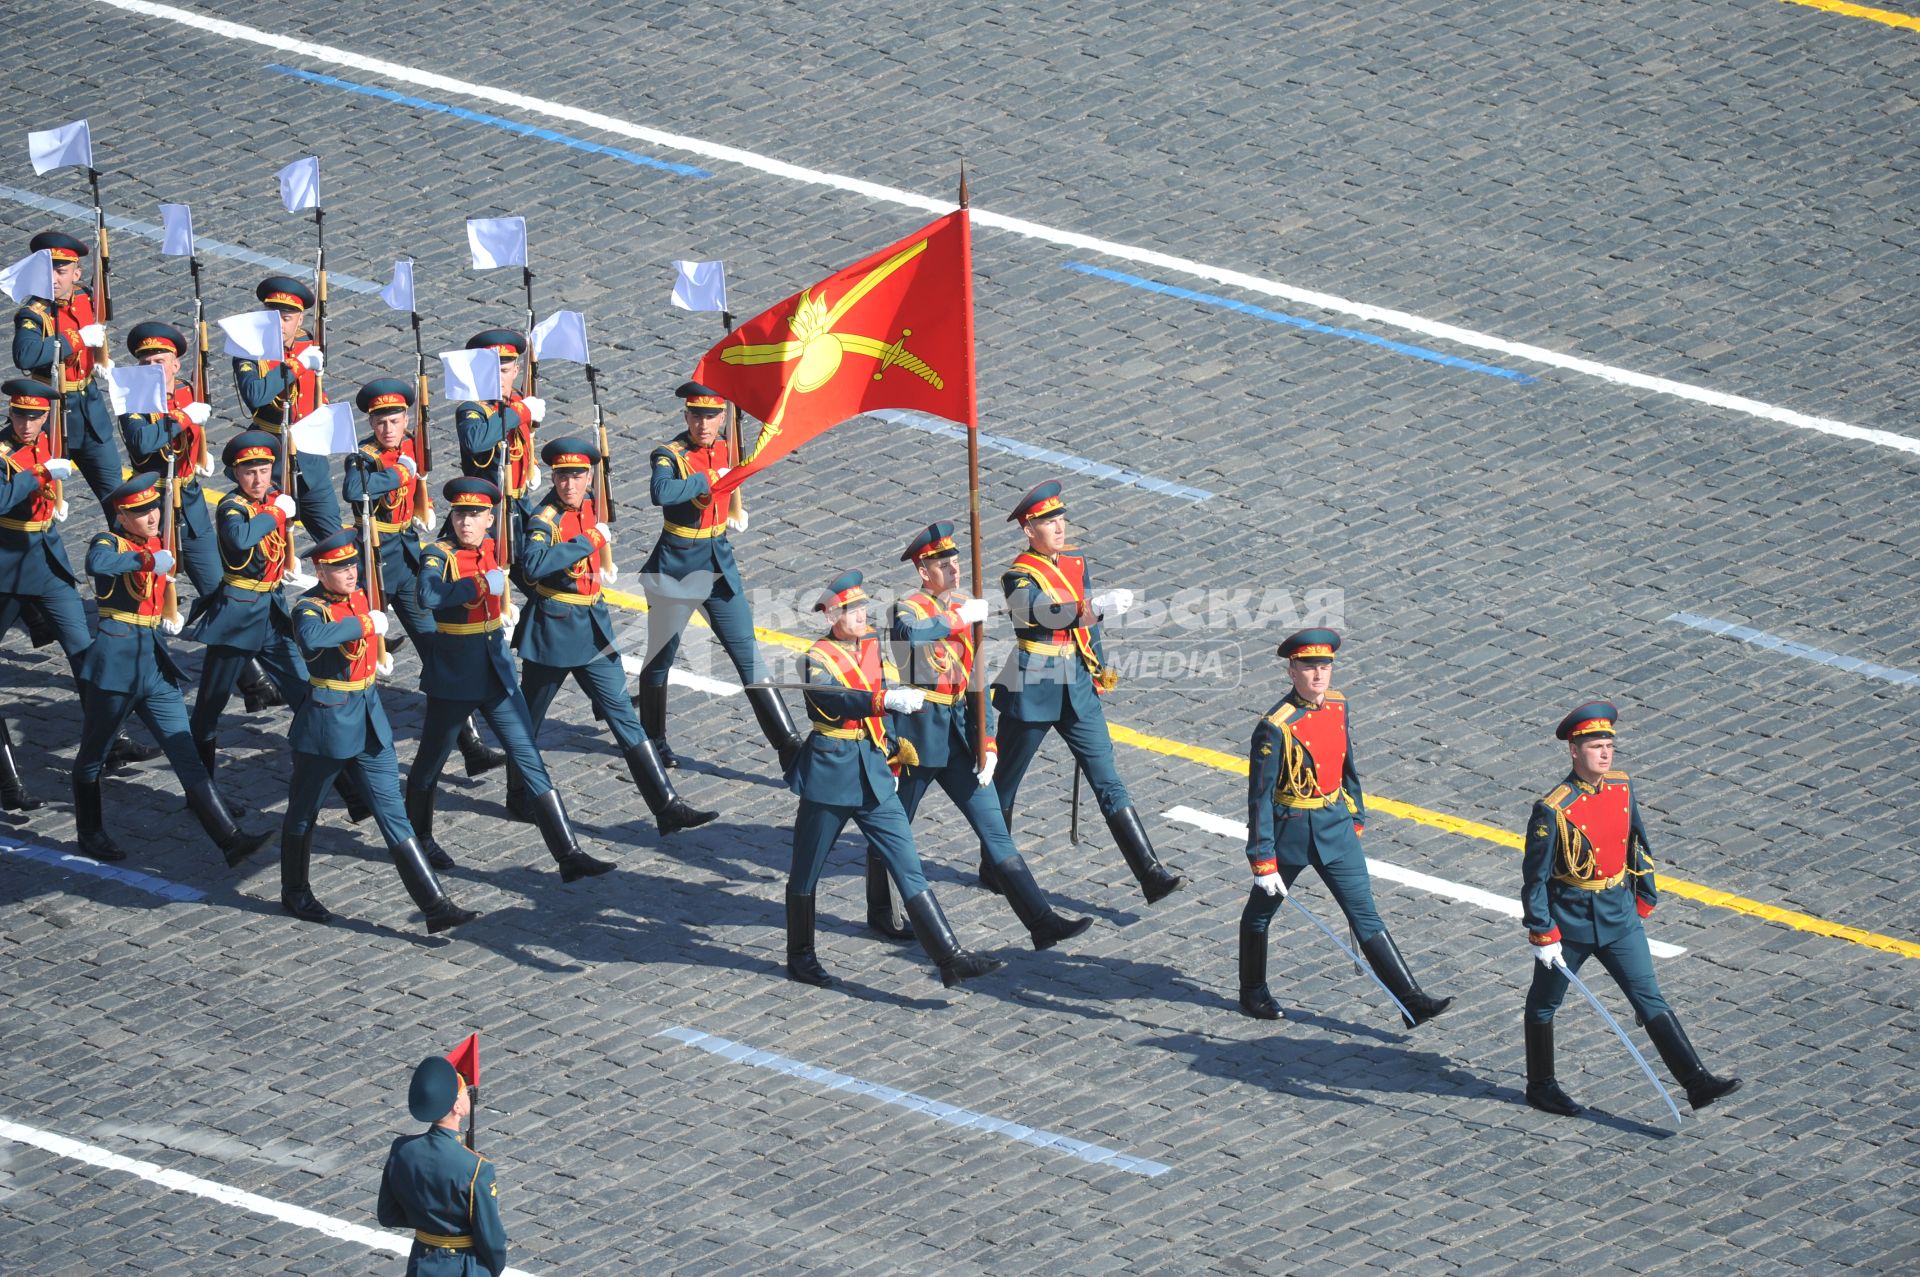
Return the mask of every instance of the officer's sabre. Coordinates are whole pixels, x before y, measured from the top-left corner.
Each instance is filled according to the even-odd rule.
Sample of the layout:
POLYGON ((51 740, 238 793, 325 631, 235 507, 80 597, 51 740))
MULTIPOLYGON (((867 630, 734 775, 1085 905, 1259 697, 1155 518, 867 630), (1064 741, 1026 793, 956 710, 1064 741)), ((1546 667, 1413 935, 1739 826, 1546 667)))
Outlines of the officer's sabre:
POLYGON ((1077 846, 1080 840, 1079 834, 1081 795, 1082 766, 1076 756, 1074 771, 1070 811, 1070 844, 1077 846))
MULTIPOLYGON (((1285 892, 1285 899, 1291 904, 1353 961, 1358 970, 1361 966, 1359 957, 1330 929, 1293 896, 1292 892, 1285 892)), ((1411 1022, 1415 1019, 1400 1001, 1368 966, 1364 971, 1386 995, 1400 1013, 1405 1021, 1411 1022)))
POLYGON ((1593 993, 1561 958, 1554 961, 1554 967, 1569 980, 1619 1038, 1647 1078, 1660 1094, 1670 1110, 1677 1124, 1682 1123, 1682 1116, 1670 1094, 1654 1073, 1643 1055, 1593 993))

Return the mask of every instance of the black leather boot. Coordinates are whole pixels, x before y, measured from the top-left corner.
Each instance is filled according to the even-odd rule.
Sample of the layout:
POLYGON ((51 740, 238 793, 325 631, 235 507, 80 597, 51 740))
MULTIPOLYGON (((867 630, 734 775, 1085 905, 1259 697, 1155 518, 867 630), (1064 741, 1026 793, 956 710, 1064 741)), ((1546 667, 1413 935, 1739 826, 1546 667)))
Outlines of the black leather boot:
POLYGON ((76 777, 72 781, 78 849, 81 855, 101 862, 118 862, 125 860, 125 854, 105 832, 103 823, 101 786, 98 780, 86 784, 76 777))
POLYGON ((932 891, 929 887, 906 900, 905 907, 916 935, 925 950, 939 968, 943 986, 950 987, 999 969, 1005 965, 1003 961, 978 955, 961 948, 932 891))
POLYGON ((148 761, 159 756, 162 752, 158 746, 137 742, 122 729, 115 737, 110 747, 106 770, 118 770, 128 765, 148 761))
POLYGON ((428 864, 437 871, 448 871, 457 867, 457 862, 438 844, 433 832, 437 789, 418 791, 408 786, 403 788, 406 815, 417 839, 422 845, 428 864))
POLYGON ((229 868, 236 867, 266 844, 274 836, 271 828, 250 832, 238 827, 210 778, 185 787, 187 804, 209 836, 221 850, 229 868))
MULTIPOLYGON (((194 741, 196 750, 210 780, 214 780, 217 789, 218 746, 217 737, 194 741)), ((223 793, 222 798, 229 814, 237 820, 248 815, 249 810, 246 806, 230 796, 223 793)))
POLYGON ((1022 857, 1017 854, 991 867, 1010 906, 1028 931, 1034 950, 1045 950, 1064 940, 1079 935, 1092 925, 1092 919, 1064 917, 1053 910, 1022 857))
POLYGON ((819 962, 815 950, 815 896, 795 894, 790 888, 785 897, 787 952, 787 973, 792 980, 820 987, 832 987, 835 982, 819 962))
POLYGON ((1558 1083, 1555 1076, 1553 1024, 1523 1021, 1527 1077, 1525 1097, 1529 1106, 1548 1113, 1563 1116, 1573 1116, 1583 1112, 1582 1107, 1571 1099, 1558 1083))
POLYGON ((58 631, 44 607, 36 598, 26 597, 20 599, 20 616, 26 627, 31 646, 36 649, 58 641, 58 631))
POLYGON ((466 773, 470 778, 505 765, 507 758, 505 753, 487 746, 479 735, 473 719, 470 715, 464 723, 458 738, 458 747, 463 757, 466 773))
POLYGON ((776 690, 768 688, 746 688, 745 694, 761 729, 769 743, 775 748, 783 771, 791 767, 804 743, 784 702, 776 690))
POLYGON ((32 797, 25 787, 18 765, 9 731, 4 720, 0 720, 0 810, 17 811, 30 811, 39 809, 45 803, 32 797))
POLYGON ((410 897, 423 913, 428 934, 436 934, 475 920, 480 914, 456 906, 446 896, 426 859, 424 849, 417 837, 388 848, 410 897))
POLYGON ((310 825, 304 832, 297 834, 282 833, 280 853, 281 901, 283 910, 297 919, 323 925, 331 920, 331 914, 320 904, 311 891, 309 877, 313 829, 310 825))
POLYGON ((277 686, 255 658, 250 658, 240 668, 236 681, 242 693, 245 710, 249 713, 256 713, 268 708, 281 706, 286 703, 277 686))
POLYGON ((1389 933, 1385 930, 1362 943, 1360 947, 1376 974, 1408 1011, 1407 1028, 1415 1027, 1435 1017, 1450 1005, 1452 998, 1434 998, 1424 993, 1411 974, 1389 933))
POLYGON ((631 773, 663 836, 705 824, 716 818, 717 812, 695 809, 681 799, 675 791, 652 741, 647 740, 623 752, 631 773))
POLYGON ((865 888, 868 927, 888 939, 900 941, 912 940, 914 936, 904 917, 895 907, 891 881, 884 860, 869 846, 866 856, 865 888))
POLYGON ((548 850, 559 869, 563 882, 572 882, 582 878, 607 873, 616 867, 613 863, 597 859, 581 850, 573 832, 559 792, 551 788, 546 792, 532 799, 536 820, 548 850))
MULTIPOLYGON (((1239 1004, 1242 1011, 1252 1019, 1277 1020, 1284 1018, 1267 985, 1268 951, 1268 933, 1256 930, 1242 922, 1238 929, 1239 1004)), ((1253 891, 1264 897, 1264 890, 1255 886, 1253 891)))
POLYGON ((1004 890, 995 876, 993 864, 983 848, 981 852, 977 872, 979 885, 997 895, 1005 895, 1004 890))
POLYGON ((1691 1109, 1699 1110, 1741 1087, 1741 1079, 1716 1077, 1705 1068, 1673 1013, 1668 1011, 1646 1022, 1646 1029, 1671 1073, 1685 1089, 1691 1109))
POLYGON ((505 801, 506 816, 512 821, 532 824, 537 822, 531 794, 517 767, 510 760, 507 764, 507 787, 505 801))
POLYGON ((667 685, 650 686, 642 682, 632 702, 646 735, 655 745, 664 768, 671 770, 680 767, 679 760, 667 742, 666 727, 667 685))
POLYGON ((1157 858, 1135 808, 1129 807, 1108 816, 1107 824, 1126 862, 1139 884, 1148 903, 1154 903, 1175 891, 1185 882, 1184 877, 1166 869, 1157 858))

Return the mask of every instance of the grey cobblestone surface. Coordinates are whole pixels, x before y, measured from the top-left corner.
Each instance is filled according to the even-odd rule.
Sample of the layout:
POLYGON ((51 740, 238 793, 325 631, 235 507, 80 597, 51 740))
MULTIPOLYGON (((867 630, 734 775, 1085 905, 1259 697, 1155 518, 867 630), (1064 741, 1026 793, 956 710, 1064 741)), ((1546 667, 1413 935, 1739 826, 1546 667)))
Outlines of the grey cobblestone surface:
MULTIPOLYGON (((826 994, 781 979, 781 896, 793 803, 739 700, 676 691, 674 742, 696 759, 678 783, 722 820, 662 841, 577 692, 563 694, 543 740, 585 837, 622 872, 563 888, 526 829, 499 820, 499 781, 451 778, 439 806, 458 900, 487 914, 452 940, 425 939, 371 833, 329 812, 316 840, 316 890, 342 921, 322 931, 283 918, 270 854, 238 875, 222 870, 156 764, 113 779, 107 813, 140 869, 210 893, 186 905, 0 852, 0 1117, 365 1224, 408 1065, 478 1027, 488 1060, 483 1124, 520 1265, 541 1273, 1237 1273, 1277 1271, 1749 1273, 1911 1270, 1917 1248, 1913 960, 1668 896, 1653 934, 1689 950, 1659 971, 1702 1054, 1748 1086, 1674 1135, 1606 1031, 1578 1006, 1562 1016, 1563 1076, 1592 1119, 1551 1121, 1521 1104, 1522 935, 1511 921, 1381 881, 1380 905, 1414 968, 1456 1008, 1409 1034, 1297 918, 1275 928, 1277 1026, 1235 1013, 1232 938, 1245 862, 1231 841, 1159 817, 1177 803, 1240 819, 1245 782, 1202 763, 1123 746, 1119 766, 1189 890, 1144 909, 1103 829, 1069 846, 1062 752, 1051 745, 1026 786, 1018 834, 1044 885, 1100 925, 1064 950, 1033 955, 1009 912, 971 885, 974 848, 937 801, 919 827, 930 876, 964 940, 1009 958, 1006 972, 949 993, 917 952, 866 936, 851 838, 822 891, 822 958, 848 985, 826 994), (659 1035, 674 1024, 1172 1165, 1145 1180, 716 1057, 659 1035)), ((217 16, 904 188, 945 192, 965 156, 978 205, 1882 429, 1910 432, 1917 360, 1911 114, 1920 36, 1788 5, 1024 5, 909 11, 866 4, 314 8, 229 0, 217 16)), ((1916 692, 1666 623, 1691 610, 1906 670, 1920 670, 1912 519, 1920 459, 1532 366, 1525 386, 1063 270, 1069 259, 1153 274, 984 229, 975 242, 983 420, 994 433, 1214 491, 1199 505, 1092 479, 1069 480, 1072 515, 1100 573, 1162 611, 1180 590, 1343 591, 1343 664, 1371 792, 1512 831, 1561 769, 1550 726, 1578 696, 1616 697, 1664 871, 1738 895, 1912 941, 1916 692)), ((665 307, 671 258, 723 257, 744 314, 909 231, 919 215, 725 166, 694 180, 274 73, 276 62, 648 151, 647 146, 83 3, 35 20, 47 41, 0 52, 0 88, 22 128, 90 116, 115 212, 154 221, 156 200, 188 200, 201 233, 299 260, 309 233, 275 201, 275 168, 320 153, 332 266, 382 280, 395 254, 417 257, 431 351, 519 313, 512 274, 466 271, 462 217, 527 215, 542 307, 586 310, 624 460, 621 564, 636 566, 651 535, 637 461, 716 324, 665 307)), ((21 1273, 386 1273, 393 1259, 0 1140, 0 1247, 21 1273)), ((792 602, 847 565, 905 589, 897 548, 913 525, 963 508, 960 445, 867 420, 839 428, 756 483, 740 555, 768 626, 811 637, 792 602)), ((1123 726, 1234 755, 1284 680, 1267 658, 1280 627, 1146 623, 1118 628, 1118 651, 1225 636, 1244 651, 1231 686, 1128 685, 1111 706, 1123 726)), ((60 662, 12 637, 0 652, 7 706, 36 793, 61 797, 79 725, 60 662)), ((1380 817, 1367 830, 1375 857, 1505 893, 1518 879, 1513 852, 1414 821, 1380 817)), ((411 366, 406 329, 372 297, 335 294, 334 385, 411 366)), ((223 780, 274 819, 285 800, 284 716, 270 711, 229 727, 223 780)), ((184 267, 130 234, 113 241, 120 321, 187 317, 184 267)), ((999 513, 1047 470, 992 451, 983 456, 989 570, 1015 549, 999 513)), ((208 258, 210 314, 250 310, 253 267, 208 258)), ((0 826, 0 836, 69 848, 65 803, 0 826)), ((386 699, 403 742, 420 726, 407 654, 386 699)), ((35 179, 17 151, 0 182, 75 200, 72 175, 35 179)), ((48 217, 0 200, 0 242, 20 246, 48 217)), ((583 420, 584 384, 548 368, 557 420, 583 420)), ((77 555, 96 516, 82 497, 67 536, 77 555)))

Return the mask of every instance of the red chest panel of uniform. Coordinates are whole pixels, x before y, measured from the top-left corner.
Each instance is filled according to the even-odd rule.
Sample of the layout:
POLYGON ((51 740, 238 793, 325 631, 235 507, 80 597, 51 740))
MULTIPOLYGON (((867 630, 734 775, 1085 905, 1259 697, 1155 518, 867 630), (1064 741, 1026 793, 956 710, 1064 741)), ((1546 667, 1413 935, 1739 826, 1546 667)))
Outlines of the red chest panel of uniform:
POLYGON ((297 362, 298 356, 306 350, 319 348, 312 341, 298 340, 285 348, 283 367, 293 370, 298 391, 298 402, 295 414, 290 420, 297 421, 314 411, 326 401, 320 392, 317 376, 314 372, 297 362))
MULTIPOLYGON (((715 471, 723 467, 731 467, 735 464, 731 444, 723 437, 718 437, 713 444, 703 449, 690 449, 686 455, 689 475, 715 471)), ((730 502, 716 502, 703 498, 705 504, 701 505, 699 527, 703 529, 715 527, 725 522, 730 502)))
MULTIPOLYGON (((53 457, 51 437, 43 430, 30 447, 16 447, 10 455, 11 461, 23 470, 30 471, 53 457)), ((43 482, 27 505, 24 517, 26 522, 47 523, 52 519, 56 506, 50 484, 43 482)))
MULTIPOLYGON (((367 639, 363 634, 362 638, 340 644, 339 649, 349 662, 346 680, 356 682, 373 678, 376 672, 377 658, 376 645, 367 639)), ((330 620, 339 621, 352 617, 365 617, 370 610, 364 593, 357 590, 345 599, 327 601, 327 615, 330 620)))
MULTIPOLYGON (((1085 560, 1077 555, 1064 555, 1051 559, 1030 550, 1016 557, 1014 567, 1028 573, 1053 603, 1060 606, 1085 602, 1085 560)), ((1057 643, 1076 641, 1076 629, 1051 631, 1051 641, 1057 643)))
POLYGON ((1288 724, 1295 737, 1308 751, 1314 763, 1316 783, 1322 795, 1332 795, 1342 787, 1347 747, 1347 726, 1344 702, 1328 700, 1321 708, 1306 710, 1288 724))
MULTIPOLYGON (((592 498, 588 497, 577 511, 562 511, 554 534, 555 543, 583 536, 594 529, 599 521, 592 498)), ((583 557, 567 568, 576 592, 584 596, 593 596, 600 592, 599 573, 600 554, 596 551, 583 557)))
MULTIPOLYGON (((451 560, 455 579, 480 578, 498 567, 492 538, 486 538, 478 548, 470 550, 454 548, 451 560)), ((475 582, 480 588, 479 599, 464 606, 463 624, 483 624, 498 619, 502 616, 504 596, 495 596, 486 592, 484 578, 475 582)))
POLYGON ((1603 782, 1598 791, 1578 797, 1564 810, 1568 822, 1580 831, 1593 848, 1595 856, 1594 878, 1608 878, 1624 871, 1631 824, 1630 787, 1624 782, 1603 782))
POLYGON ((370 447, 362 449, 362 453, 376 458, 381 466, 399 479, 399 487, 377 500, 376 522, 381 525, 380 532, 387 533, 401 531, 413 517, 416 492, 416 481, 399 465, 399 458, 404 452, 417 462, 408 445, 410 441, 403 439, 400 447, 374 452, 370 447))
POLYGON ((531 475, 531 468, 535 462, 534 435, 531 411, 522 403, 520 395, 516 394, 511 398, 502 402, 502 408, 513 420, 506 434, 508 495, 519 497, 525 495, 531 475))
POLYGON ((94 350, 83 345, 79 329, 96 321, 91 295, 77 292, 70 301, 57 309, 55 322, 58 334, 65 338, 70 349, 74 352, 63 361, 63 375, 68 382, 84 380, 90 376, 96 364, 94 350))
MULTIPOLYGON (((98 599, 102 612, 114 611, 131 612, 143 617, 159 617, 163 611, 164 591, 161 578, 150 572, 138 568, 114 578, 108 591, 98 599)), ((147 540, 118 537, 120 549, 151 554, 165 548, 162 540, 157 537, 147 540)))
MULTIPOLYGON (((914 659, 917 668, 924 658, 926 669, 915 668, 915 675, 931 672, 935 679, 934 690, 953 696, 966 691, 973 659, 971 627, 965 627, 948 637, 923 647, 914 659)), ((904 600, 926 617, 938 617, 944 614, 939 602, 923 592, 916 592, 904 600)))
MULTIPOLYGON (((872 692, 882 688, 883 668, 878 637, 869 636, 859 640, 855 652, 849 652, 845 642, 830 638, 817 641, 812 649, 843 686, 861 691, 872 692)), ((864 726, 872 742, 885 753, 888 747, 884 719, 877 716, 861 719, 843 719, 839 725, 844 729, 855 729, 864 726)))

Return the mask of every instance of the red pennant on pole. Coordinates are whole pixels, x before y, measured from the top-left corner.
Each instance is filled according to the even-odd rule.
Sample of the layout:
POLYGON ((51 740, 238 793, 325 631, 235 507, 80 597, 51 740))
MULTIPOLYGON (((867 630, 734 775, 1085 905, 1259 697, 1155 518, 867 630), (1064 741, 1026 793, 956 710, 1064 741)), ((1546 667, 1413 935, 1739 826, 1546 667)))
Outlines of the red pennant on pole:
POLYGON ((453 1066, 469 1086, 478 1086, 480 1079, 480 1068, 478 1035, 477 1032, 470 1034, 445 1057, 453 1066))
POLYGON ((753 457, 713 485, 714 498, 725 495, 747 478, 838 423, 880 408, 911 409, 946 418, 971 429, 977 426, 973 380, 973 318, 969 213, 961 208, 741 324, 705 354, 693 371, 693 379, 715 390, 764 423, 753 457))

